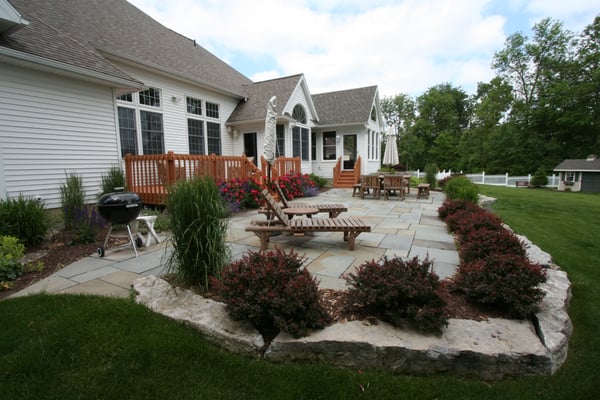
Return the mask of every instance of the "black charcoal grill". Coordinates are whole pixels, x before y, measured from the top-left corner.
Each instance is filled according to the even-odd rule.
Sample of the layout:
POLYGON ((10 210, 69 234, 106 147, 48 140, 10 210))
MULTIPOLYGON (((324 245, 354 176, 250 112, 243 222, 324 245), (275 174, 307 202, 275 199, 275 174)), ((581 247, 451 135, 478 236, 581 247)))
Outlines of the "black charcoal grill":
POLYGON ((136 246, 138 244, 134 238, 130 224, 137 218, 141 210, 142 204, 141 197, 136 193, 132 192, 114 191, 116 192, 106 194, 100 197, 97 204, 98 211, 104 219, 110 223, 109 230, 102 246, 98 248, 97 252, 100 257, 104 257, 105 253, 105 249, 113 228, 113 224, 117 224, 126 225, 128 233, 128 238, 137 258, 138 254, 136 246))

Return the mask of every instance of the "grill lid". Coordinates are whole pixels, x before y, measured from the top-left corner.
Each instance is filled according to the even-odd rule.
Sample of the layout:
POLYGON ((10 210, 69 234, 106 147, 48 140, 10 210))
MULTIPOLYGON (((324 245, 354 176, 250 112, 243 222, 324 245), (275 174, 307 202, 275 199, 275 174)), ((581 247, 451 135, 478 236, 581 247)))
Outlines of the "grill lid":
POLYGON ((112 223, 122 224, 126 224, 134 220, 139 214, 141 210, 141 206, 142 202, 140 197, 137 193, 131 192, 114 192, 103 195, 99 199, 97 205, 99 211, 103 218, 112 223))

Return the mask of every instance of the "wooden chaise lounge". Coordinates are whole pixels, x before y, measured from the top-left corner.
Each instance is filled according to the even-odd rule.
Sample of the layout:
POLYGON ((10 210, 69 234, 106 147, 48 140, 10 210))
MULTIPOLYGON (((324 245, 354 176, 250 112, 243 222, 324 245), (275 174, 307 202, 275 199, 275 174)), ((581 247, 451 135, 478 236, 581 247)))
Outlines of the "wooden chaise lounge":
MULTIPOLYGON (((275 185, 276 188, 283 207, 281 208, 288 208, 305 207, 309 206, 318 209, 318 213, 328 213, 329 218, 335 218, 339 216, 342 212, 346 212, 348 208, 344 205, 339 203, 320 203, 316 204, 300 203, 290 203, 286 198, 283 192, 279 186, 275 185)), ((260 209, 259 208, 259 213, 264 214, 270 219, 272 213, 268 206, 266 206, 260 209)))
POLYGON ((260 250, 266 250, 269 239, 272 233, 276 232, 296 234, 302 234, 314 232, 343 232, 344 241, 347 241, 349 250, 354 250, 356 237, 363 232, 371 232, 371 227, 358 218, 354 217, 322 218, 297 218, 289 219, 280 206, 266 189, 261 192, 269 210, 275 218, 264 220, 252 221, 250 226, 246 227, 245 230, 255 233, 260 239, 260 250))

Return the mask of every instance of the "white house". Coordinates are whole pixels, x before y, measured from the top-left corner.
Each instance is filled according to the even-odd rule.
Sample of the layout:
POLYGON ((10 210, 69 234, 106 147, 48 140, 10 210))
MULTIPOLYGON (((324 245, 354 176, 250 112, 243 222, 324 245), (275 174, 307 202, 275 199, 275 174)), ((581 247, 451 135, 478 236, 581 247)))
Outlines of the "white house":
POLYGON ((75 173, 82 177, 89 201, 94 202, 102 177, 111 166, 120 164, 125 154, 185 153, 259 156, 262 152, 266 106, 270 96, 277 96, 277 155, 302 157, 302 172, 313 172, 324 177, 332 177, 335 161, 342 156, 345 169, 353 169, 356 158, 361 156, 361 173, 374 172, 379 166, 379 147, 384 127, 377 86, 314 95, 310 93, 305 77, 301 74, 263 82, 253 82, 191 40, 163 26, 124 0, 0 0, 0 198, 23 196, 42 196, 49 208, 60 206, 59 186, 64 182, 66 174, 75 173))

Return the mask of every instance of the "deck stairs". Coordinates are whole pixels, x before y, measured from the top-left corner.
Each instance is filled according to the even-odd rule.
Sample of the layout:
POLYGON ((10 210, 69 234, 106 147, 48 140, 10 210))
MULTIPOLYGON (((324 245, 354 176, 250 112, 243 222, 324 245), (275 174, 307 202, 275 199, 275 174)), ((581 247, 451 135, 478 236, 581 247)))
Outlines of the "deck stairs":
POLYGON ((342 170, 338 179, 334 184, 335 189, 336 188, 352 188, 352 186, 356 183, 355 180, 354 170, 344 170, 343 172, 342 170))

